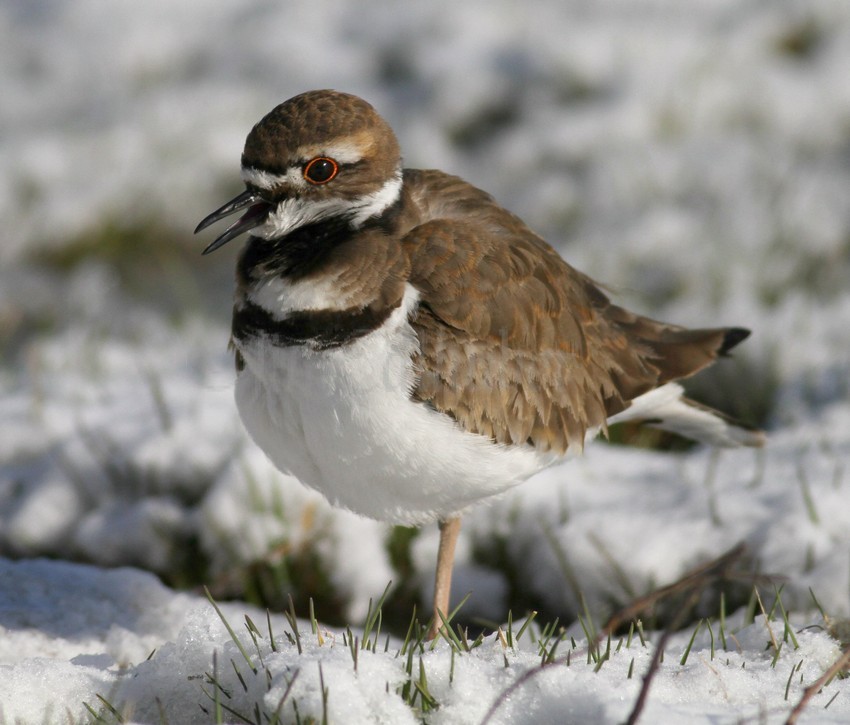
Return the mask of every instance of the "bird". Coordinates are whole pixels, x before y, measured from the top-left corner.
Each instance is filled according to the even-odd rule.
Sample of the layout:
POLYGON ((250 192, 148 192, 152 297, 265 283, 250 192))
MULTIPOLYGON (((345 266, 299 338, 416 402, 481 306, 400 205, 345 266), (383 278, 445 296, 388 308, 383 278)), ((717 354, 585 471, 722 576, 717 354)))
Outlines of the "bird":
POLYGON ((429 638, 437 637, 447 625, 454 553, 462 515, 473 505, 503 494, 546 467, 583 450, 585 443, 619 421, 640 421, 716 446, 761 446, 765 435, 685 397, 679 381, 723 358, 751 333, 742 327, 687 328, 653 320, 617 306, 598 283, 568 264, 544 239, 482 189, 440 170, 404 168, 397 135, 372 105, 358 96, 334 90, 311 90, 279 104, 250 129, 241 157, 243 192, 204 218, 195 233, 239 212, 239 217, 202 251, 206 255, 244 234, 248 237, 238 257, 230 342, 236 366, 235 399, 245 429, 276 467, 323 494, 331 504, 377 520, 409 526, 437 522, 440 531, 429 638))

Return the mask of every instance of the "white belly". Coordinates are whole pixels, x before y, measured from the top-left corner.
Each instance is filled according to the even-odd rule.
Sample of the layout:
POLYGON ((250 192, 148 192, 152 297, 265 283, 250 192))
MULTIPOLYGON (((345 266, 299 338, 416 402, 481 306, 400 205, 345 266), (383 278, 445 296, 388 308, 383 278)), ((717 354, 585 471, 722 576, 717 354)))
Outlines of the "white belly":
POLYGON ((448 417, 409 399, 414 380, 410 361, 418 343, 407 318, 416 303, 417 292, 409 286, 404 301, 381 328, 345 346, 317 352, 302 346, 276 347, 258 339, 239 346, 246 364, 236 380, 236 401, 247 431, 277 467, 325 495, 331 503, 375 519, 404 524, 417 524, 451 516, 480 500, 504 492, 555 460, 528 447, 507 447, 495 444, 485 437, 464 431, 448 417))

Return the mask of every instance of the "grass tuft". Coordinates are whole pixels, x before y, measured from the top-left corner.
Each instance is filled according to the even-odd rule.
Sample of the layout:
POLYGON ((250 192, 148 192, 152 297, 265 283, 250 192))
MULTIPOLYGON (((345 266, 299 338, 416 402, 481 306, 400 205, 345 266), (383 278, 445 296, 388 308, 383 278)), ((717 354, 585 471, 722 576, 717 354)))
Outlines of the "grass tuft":
POLYGON ((705 620, 707 627, 708 631, 710 640, 710 661, 714 660, 716 652, 715 647, 715 637, 710 618, 705 620))
POLYGON ((389 581, 374 607, 371 597, 369 601, 362 639, 362 648, 375 652, 380 634, 382 619, 382 607, 393 583, 389 581), (372 634, 374 629, 374 639, 372 634))
POLYGON ((680 665, 683 666, 686 664, 691 650, 695 641, 696 637, 703 625, 705 620, 701 619, 697 624, 693 631, 690 639, 680 660, 680 665))
POLYGON ((515 639, 518 644, 529 625, 533 622, 537 615, 537 611, 530 612, 525 621, 518 632, 515 639))
POLYGON ((799 649, 799 644, 796 638, 793 628, 790 623, 788 613, 781 599, 782 586, 778 588, 775 588, 776 596, 776 605, 779 607, 784 626, 783 641, 787 643, 790 640, 795 650, 799 649))
POLYGON ((818 513, 807 476, 801 463, 798 463, 797 470, 797 476, 809 520, 815 525, 820 525, 820 517, 818 513))
POLYGON ((205 594, 222 622, 227 630, 232 640, 248 665, 255 674, 257 671, 250 658, 241 641, 238 637, 207 588, 204 587, 205 594))

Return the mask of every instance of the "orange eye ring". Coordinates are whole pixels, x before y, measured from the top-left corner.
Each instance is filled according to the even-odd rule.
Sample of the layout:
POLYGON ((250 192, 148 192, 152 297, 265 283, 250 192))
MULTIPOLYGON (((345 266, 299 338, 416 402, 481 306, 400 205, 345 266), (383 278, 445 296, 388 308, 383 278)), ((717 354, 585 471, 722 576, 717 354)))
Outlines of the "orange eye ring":
POLYGON ((304 167, 303 172, 304 178, 310 183, 316 185, 324 184, 332 180, 339 173, 339 164, 333 159, 326 157, 316 157, 308 162, 304 167))

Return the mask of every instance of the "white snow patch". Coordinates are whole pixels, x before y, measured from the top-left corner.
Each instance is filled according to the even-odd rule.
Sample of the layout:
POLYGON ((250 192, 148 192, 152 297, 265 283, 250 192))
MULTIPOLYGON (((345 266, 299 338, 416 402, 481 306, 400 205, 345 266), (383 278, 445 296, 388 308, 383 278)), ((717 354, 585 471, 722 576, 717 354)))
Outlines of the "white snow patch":
MULTIPOLYGON (((239 604, 220 605, 249 659, 247 663, 211 604, 197 597, 170 592, 150 575, 128 570, 105 571, 85 566, 35 560, 15 563, 0 559, 0 714, 6 722, 38 723, 68 716, 84 719, 86 703, 100 711, 99 694, 131 722, 209 723, 214 714, 212 675, 229 695, 219 695, 229 708, 243 714, 282 712, 287 721, 299 718, 354 723, 416 723, 421 716, 404 702, 401 692, 410 679, 398 639, 383 640, 376 651, 359 650, 356 666, 343 632, 322 627, 313 635, 309 622, 298 620, 301 654, 282 615, 270 619, 275 641, 273 649, 264 613, 239 604), (255 645, 242 625, 246 614, 261 629, 255 645)), ((655 646, 635 638, 614 643, 608 660, 599 667, 588 661, 586 640, 563 641, 555 664, 541 669, 538 647, 539 628, 533 623, 520 640, 508 648, 494 634, 470 652, 452 655, 445 641, 416 653, 412 676, 418 681, 423 672, 429 693, 440 706, 425 717, 428 723, 478 723, 494 707, 494 722, 623 722, 633 707, 655 646)), ((689 632, 672 637, 652 685, 643 718, 660 724, 688 721, 703 724, 767 717, 769 722, 782 722, 807 686, 816 680, 841 653, 837 643, 820 627, 799 628, 796 649, 788 642, 776 658, 767 648, 772 638, 782 638, 782 624, 759 617, 747 627, 730 621, 725 651, 717 634, 713 649, 707 631, 695 638, 685 665, 679 662, 689 643, 689 632)), ((850 715, 850 684, 836 678, 813 698, 802 720, 843 724, 850 715)), ((795 626, 815 624, 801 619, 795 626)))

